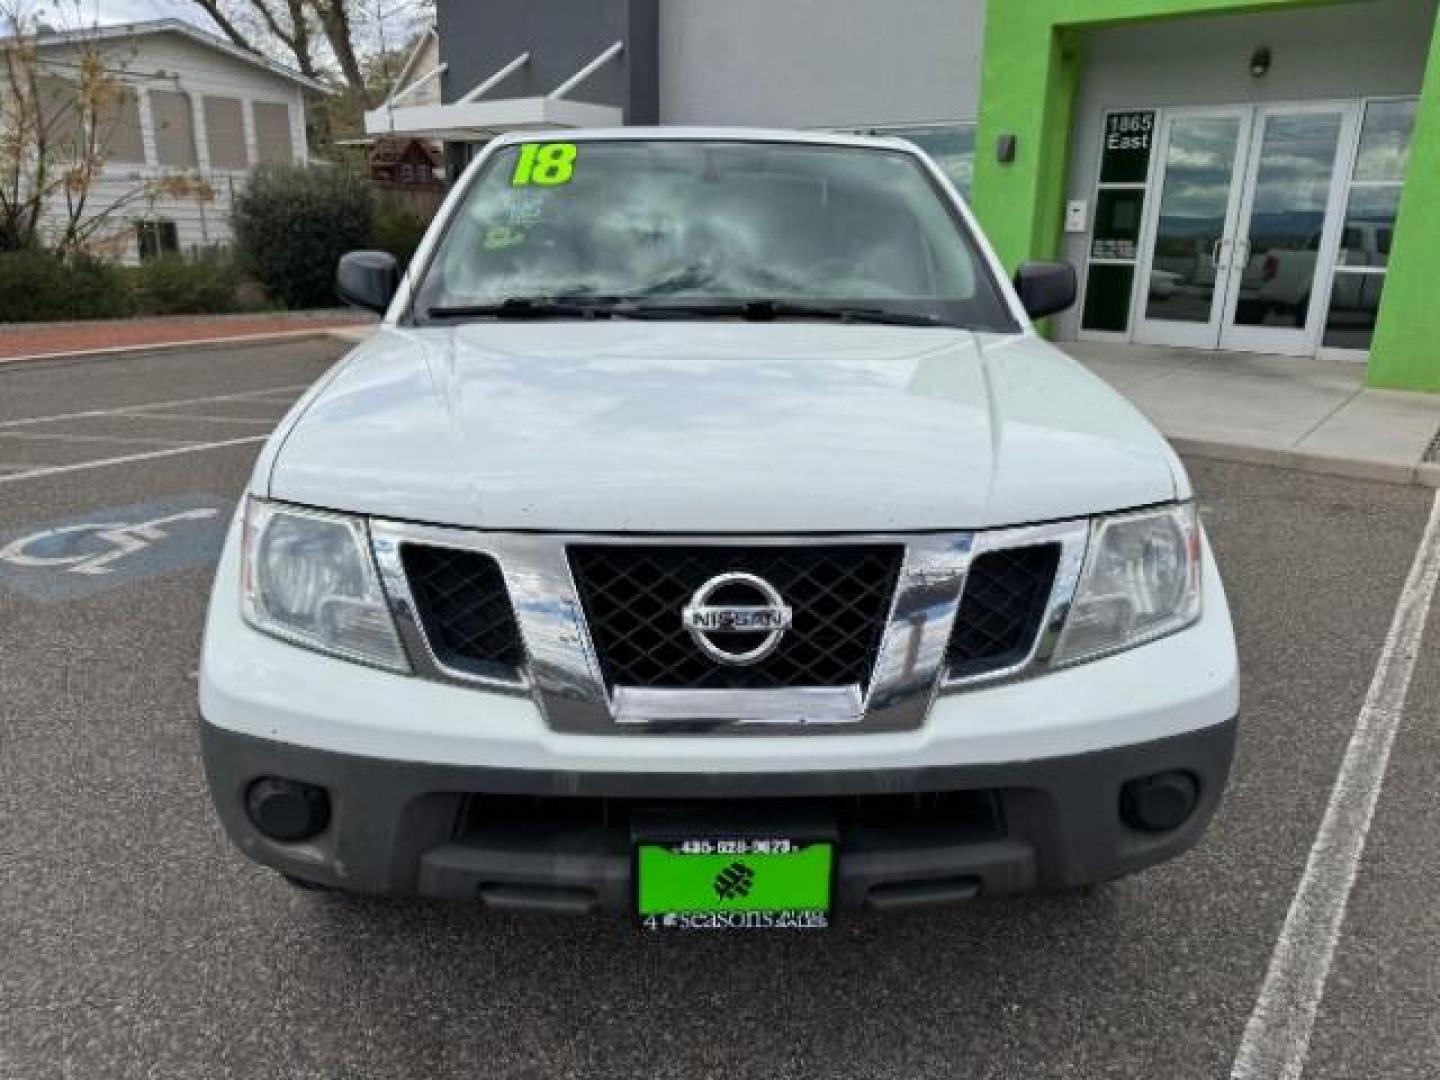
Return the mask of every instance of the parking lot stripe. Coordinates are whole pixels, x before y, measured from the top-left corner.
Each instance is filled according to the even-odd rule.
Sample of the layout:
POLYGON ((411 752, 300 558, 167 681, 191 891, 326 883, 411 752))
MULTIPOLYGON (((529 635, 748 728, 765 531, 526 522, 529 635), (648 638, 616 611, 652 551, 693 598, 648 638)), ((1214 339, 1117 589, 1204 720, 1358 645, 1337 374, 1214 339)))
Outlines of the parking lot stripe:
POLYGON ((106 443, 163 446, 176 446, 189 445, 203 440, 185 440, 144 437, 76 434, 68 433, 9 432, 0 435, 0 440, 54 441, 81 443, 101 442, 106 443))
POLYGON ((1293 899, 1233 1065, 1232 1080, 1298 1080, 1304 1070, 1315 1019, 1324 991, 1399 726, 1440 572, 1440 495, 1438 491, 1424 533, 1399 599, 1385 642, 1298 888, 1293 899))
POLYGON ((62 465, 33 468, 23 472, 0 475, 0 485, 21 481, 129 463, 209 450, 228 448, 263 442, 270 436, 265 434, 207 443, 199 443, 91 461, 62 465))
POLYGON ((144 412, 130 412, 117 414, 129 418, 150 420, 198 421, 216 423, 233 423, 274 426, 277 422, 277 418, 238 417, 144 412))
POLYGON ((307 388, 308 384, 274 387, 251 391, 184 399, 178 399, 41 416, 0 420, 0 430, 43 423, 92 417, 139 414, 144 415, 147 410, 161 409, 214 402, 243 400, 284 393, 297 394, 307 388))

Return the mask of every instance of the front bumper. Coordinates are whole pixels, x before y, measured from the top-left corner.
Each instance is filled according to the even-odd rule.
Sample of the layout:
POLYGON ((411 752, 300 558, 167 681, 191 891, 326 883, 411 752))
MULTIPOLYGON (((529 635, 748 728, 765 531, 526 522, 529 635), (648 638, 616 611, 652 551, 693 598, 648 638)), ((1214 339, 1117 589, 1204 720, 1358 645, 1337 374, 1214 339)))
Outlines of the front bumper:
POLYGON ((398 761, 306 748, 220 729, 201 720, 201 739, 207 776, 223 826, 246 855, 296 877, 357 892, 480 901, 502 908, 624 913, 632 908, 631 848, 633 820, 644 811, 678 816, 701 837, 759 813, 826 818, 838 828, 836 906, 841 909, 892 908, 927 902, 1083 885, 1118 877, 1172 857, 1194 845, 1208 825, 1225 786, 1235 739, 1234 720, 1184 734, 1108 750, 1032 761, 893 770, 723 773, 611 773, 473 767, 398 761), (261 835, 245 815, 244 795, 254 779, 275 776, 326 787, 333 806, 329 825, 317 838, 299 843, 278 843, 261 835), (1135 830, 1121 819, 1121 789, 1127 780, 1171 770, 1189 772, 1199 784, 1196 809, 1177 829, 1157 834, 1135 830), (856 819, 854 811, 891 795, 914 796, 943 792, 953 813, 856 819))

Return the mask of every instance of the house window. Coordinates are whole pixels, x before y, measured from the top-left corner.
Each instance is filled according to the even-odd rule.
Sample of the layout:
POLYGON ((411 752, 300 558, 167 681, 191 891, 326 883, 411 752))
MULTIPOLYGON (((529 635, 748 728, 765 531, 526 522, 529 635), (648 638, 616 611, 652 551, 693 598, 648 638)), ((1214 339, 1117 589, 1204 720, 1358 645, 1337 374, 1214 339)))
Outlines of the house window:
POLYGON ((42 74, 37 78, 38 96, 38 127, 51 153, 58 155, 61 160, 75 160, 82 156, 81 98, 78 84, 65 78, 42 74))
POLYGON ((190 169, 196 167, 197 161, 193 115, 190 94, 181 91, 151 90, 150 95, 158 162, 163 167, 190 169))
POLYGON ((178 253, 179 248, 176 222, 169 220, 136 221, 136 228, 139 256, 143 262, 163 255, 178 253))
POLYGON ((291 163, 294 159, 289 106, 284 103, 271 103, 255 102, 253 106, 258 156, 260 163, 291 163))
POLYGON ((211 168, 226 170, 245 170, 249 164, 245 138, 242 101, 235 98, 205 96, 203 103, 207 146, 211 168))
POLYGON ((114 98, 100 108, 96 117, 97 141, 107 161, 121 164, 144 165, 146 161, 137 93, 132 87, 120 87, 114 98))
POLYGON ((1322 344, 1331 348, 1369 350, 1375 331, 1418 102, 1414 99, 1370 101, 1366 106, 1349 194, 1322 344))
MULTIPOLYGON (((43 75, 38 79, 40 120, 43 135, 52 152, 61 160, 78 160, 88 155, 92 133, 90 113, 79 85, 74 81, 56 76, 43 75)), ((145 156, 137 93, 133 88, 122 86, 96 109, 93 118, 94 146, 107 161, 123 164, 145 165, 145 156)))

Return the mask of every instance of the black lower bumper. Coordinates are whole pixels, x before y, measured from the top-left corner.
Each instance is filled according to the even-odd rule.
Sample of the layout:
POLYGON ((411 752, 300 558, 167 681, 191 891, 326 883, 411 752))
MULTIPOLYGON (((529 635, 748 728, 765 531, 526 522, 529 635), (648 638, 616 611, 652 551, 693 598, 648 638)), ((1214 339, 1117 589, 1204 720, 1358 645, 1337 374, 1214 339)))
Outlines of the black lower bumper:
POLYGON ((356 892, 482 901, 496 907, 624 913, 632 905, 631 850, 636 822, 658 815, 693 826, 696 836, 756 822, 825 821, 839 836, 835 905, 843 909, 896 907, 975 896, 1072 887, 1109 880, 1176 856, 1196 843, 1216 809, 1228 774, 1237 727, 1234 720, 1184 735, 1091 753, 1035 761, 904 770, 860 770, 821 773, 671 774, 544 772, 399 762, 315 750, 229 732, 200 721, 204 762, 215 804, 227 833, 248 856, 295 877, 356 892), (262 777, 277 777, 325 787, 332 808, 326 829, 312 839, 284 844, 261 835, 245 812, 245 792, 262 777), (1122 813, 1122 788, 1130 780, 1175 770, 1190 775, 1199 789, 1194 811, 1177 827, 1156 833, 1127 826, 1122 813))

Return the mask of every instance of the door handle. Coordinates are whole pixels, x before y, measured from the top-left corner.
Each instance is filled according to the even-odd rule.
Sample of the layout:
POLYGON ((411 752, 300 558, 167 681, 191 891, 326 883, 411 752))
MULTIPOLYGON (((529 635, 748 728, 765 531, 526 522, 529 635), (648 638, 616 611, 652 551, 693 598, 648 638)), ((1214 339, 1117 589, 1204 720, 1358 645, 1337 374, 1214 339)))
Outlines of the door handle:
POLYGON ((1250 255, 1251 245, 1250 238, 1246 237, 1235 241, 1236 263, 1243 271, 1248 264, 1250 255), (1241 246, 1243 244, 1243 255, 1241 246))
POLYGON ((1223 268, 1220 258, 1220 254, 1225 247, 1231 243, 1227 238, 1219 238, 1214 241, 1210 254, 1212 268, 1218 271, 1223 268))

